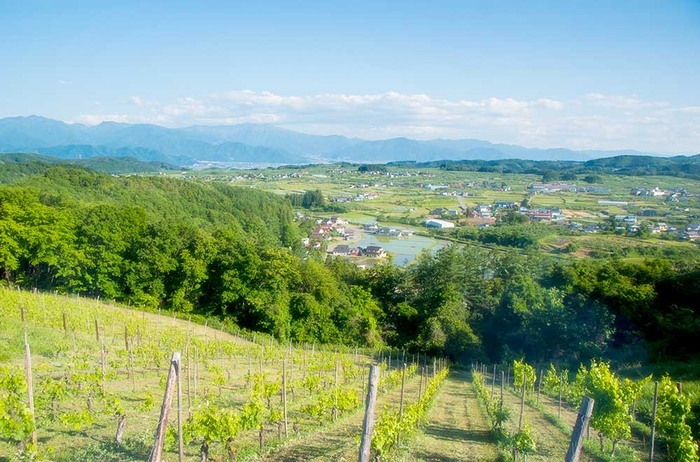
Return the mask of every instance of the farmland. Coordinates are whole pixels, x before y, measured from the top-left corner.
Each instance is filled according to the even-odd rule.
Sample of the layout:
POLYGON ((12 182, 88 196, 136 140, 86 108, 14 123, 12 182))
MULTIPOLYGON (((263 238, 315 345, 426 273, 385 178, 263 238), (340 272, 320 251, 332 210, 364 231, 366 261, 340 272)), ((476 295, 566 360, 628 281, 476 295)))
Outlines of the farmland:
MULTIPOLYGON (((542 181, 542 175, 519 173, 503 173, 468 171, 448 171, 434 167, 408 168, 397 166, 382 166, 381 171, 359 172, 357 166, 345 165, 315 166, 244 171, 210 170, 184 173, 185 177, 245 186, 284 195, 320 189, 326 200, 326 213, 319 209, 312 215, 318 217, 327 217, 340 214, 351 223, 359 225, 374 221, 384 226, 409 227, 420 230, 427 218, 436 217, 435 210, 453 211, 446 218, 458 226, 471 227, 492 225, 510 209, 498 208, 498 204, 513 204, 524 216, 542 212, 537 219, 553 228, 551 235, 541 240, 536 249, 558 258, 578 258, 590 256, 619 256, 631 258, 658 255, 699 255, 694 233, 686 234, 687 227, 700 220, 700 182, 694 179, 662 176, 617 176, 611 173, 592 176, 594 183, 583 181, 583 176, 566 181, 553 181, 553 185, 570 185, 577 189, 551 192, 534 190, 533 185, 542 181), (628 223, 614 224, 615 217, 631 217, 628 223), (470 213, 481 206, 489 207, 486 213, 470 213)), ((432 232, 433 237, 450 238, 450 232, 432 232)))

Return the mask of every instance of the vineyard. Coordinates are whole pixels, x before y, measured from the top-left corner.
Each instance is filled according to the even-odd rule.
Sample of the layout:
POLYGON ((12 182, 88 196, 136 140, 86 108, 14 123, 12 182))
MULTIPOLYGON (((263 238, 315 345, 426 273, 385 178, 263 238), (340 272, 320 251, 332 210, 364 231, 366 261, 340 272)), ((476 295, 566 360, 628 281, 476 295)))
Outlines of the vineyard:
POLYGON ((667 375, 654 383, 651 376, 637 381, 619 378, 606 363, 596 362, 580 367, 576 374, 550 366, 538 370, 522 361, 497 366, 474 365, 471 373, 448 369, 442 360, 397 352, 330 346, 281 344, 268 337, 238 332, 211 319, 200 323, 154 313, 134 310, 95 300, 0 289, 0 460, 107 461, 150 460, 173 352, 181 352, 180 406, 175 399, 166 432, 162 460, 177 460, 179 450, 177 409, 182 413, 183 460, 276 461, 329 460, 357 460, 370 363, 379 364, 378 398, 371 449, 373 460, 563 460, 583 395, 596 401, 581 455, 582 461, 649 460, 650 441, 654 432, 656 460, 697 462, 697 446, 691 431, 690 397, 667 375), (32 370, 33 403, 29 401, 27 367, 32 370), (27 347, 31 364, 24 362, 27 347))
POLYGON ((698 461, 698 445, 692 434, 689 422, 693 416, 691 412, 691 397, 682 392, 682 384, 673 382, 667 374, 654 384, 651 376, 635 381, 619 377, 612 371, 607 363, 592 361, 589 367, 581 365, 571 382, 569 370, 558 370, 550 364, 548 370, 540 369, 539 375, 532 366, 518 360, 504 368, 475 365, 472 374, 472 382, 482 409, 487 416, 503 457, 513 460, 546 460, 561 459, 566 452, 577 417, 577 410, 585 395, 594 399, 594 405, 580 459, 584 461, 603 461, 666 460, 682 462, 698 461))
MULTIPOLYGON (((372 453, 381 458, 397 453, 401 436, 408 438, 416 428, 448 372, 442 360, 387 351, 366 351, 355 348, 284 345, 260 336, 231 335, 223 328, 129 309, 94 300, 0 289, 0 460, 111 461, 148 460, 151 453, 172 354, 181 351, 181 405, 184 460, 309 460, 317 456, 337 458, 357 457, 370 362, 379 363, 378 402, 372 453), (29 404, 24 345, 30 349, 33 403, 29 404)), ((162 460, 178 460, 177 404, 175 400, 166 434, 162 460)))

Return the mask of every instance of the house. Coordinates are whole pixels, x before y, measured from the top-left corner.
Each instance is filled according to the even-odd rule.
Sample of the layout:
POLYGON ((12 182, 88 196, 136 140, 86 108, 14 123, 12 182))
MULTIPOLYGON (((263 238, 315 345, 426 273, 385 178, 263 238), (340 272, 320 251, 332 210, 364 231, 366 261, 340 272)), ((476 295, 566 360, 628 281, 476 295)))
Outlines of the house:
POLYGON ((325 234, 322 230, 318 229, 317 228, 310 236, 310 238, 314 240, 324 239, 325 238, 325 234))
POLYGON ((614 221, 616 222, 620 222, 630 226, 636 226, 637 224, 637 216, 635 215, 626 215, 628 216, 620 215, 615 215, 614 217, 614 221))
POLYGON ((438 208, 431 211, 430 214, 440 216, 445 214, 448 213, 448 209, 444 208, 438 208))
POLYGON ((425 222, 426 227, 429 228, 454 228, 455 224, 451 222, 442 220, 434 219, 430 219, 425 222))
POLYGON ((381 258, 386 256, 386 251, 380 246, 367 246, 364 250, 363 254, 369 257, 381 258))
POLYGON ((485 205, 481 204, 483 205, 476 205, 475 209, 481 218, 490 218, 492 212, 491 205, 485 205))
POLYGON ((329 221, 330 221, 330 223, 337 226, 340 225, 345 225, 348 223, 340 217, 338 216, 332 216, 329 221))
POLYGON ((553 184, 535 183, 529 186, 533 192, 546 194, 560 192, 576 192, 576 186, 568 184, 553 184))
POLYGON ((369 224, 365 224, 363 227, 363 229, 369 233, 375 233, 377 232, 379 228, 377 224, 376 223, 373 223, 369 224))
POLYGON ((657 234, 664 233, 668 232, 669 229, 667 224, 662 222, 660 222, 655 225, 651 227, 651 230, 652 234, 657 234))
POLYGON ((494 204, 494 208, 497 210, 503 208, 508 208, 508 209, 517 207, 518 205, 517 203, 513 202, 499 201, 494 204))
POLYGON ((535 210, 537 211, 532 211, 527 213, 531 220, 536 221, 544 221, 551 220, 552 218, 552 214, 550 211, 546 210, 542 211, 543 210, 535 210))
POLYGON ((350 253, 350 249, 348 245, 342 244, 340 245, 336 245, 334 249, 333 250, 328 253, 330 253, 335 256, 346 256, 350 253))

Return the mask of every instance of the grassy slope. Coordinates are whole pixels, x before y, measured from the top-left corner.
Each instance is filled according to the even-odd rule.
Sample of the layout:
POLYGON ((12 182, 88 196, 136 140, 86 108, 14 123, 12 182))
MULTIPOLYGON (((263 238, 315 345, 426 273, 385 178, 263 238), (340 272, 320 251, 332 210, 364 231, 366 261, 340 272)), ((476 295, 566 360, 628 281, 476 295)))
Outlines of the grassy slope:
MULTIPOLYGON (((195 393, 193 374, 189 383, 183 378, 183 406, 193 411, 209 402, 237 410, 249 399, 246 377, 250 366, 255 374, 261 366, 268 380, 281 381, 281 358, 288 356, 288 381, 296 389, 288 394, 290 426, 295 423, 305 430, 318 424, 301 410, 316 398, 305 396, 300 384, 306 362, 309 374, 321 376, 321 383, 333 384, 335 352, 294 349, 289 353, 287 346, 268 345, 263 350, 260 346, 217 330, 156 314, 137 312, 91 300, 24 293, 0 288, 0 365, 22 370, 23 342, 20 306, 24 306, 27 319, 28 340, 32 350, 39 442, 42 455, 55 461, 98 460, 144 460, 149 453, 163 392, 163 384, 171 352, 183 351, 183 371, 187 370, 185 342, 190 341, 190 365, 193 372, 195 347, 198 353, 198 385, 195 393), (61 416, 85 410, 88 393, 87 388, 60 399, 58 403, 58 419, 51 419, 51 406, 41 392, 52 381, 62 381, 77 374, 99 373, 100 347, 95 335, 95 318, 98 322, 107 353, 106 395, 120 400, 128 419, 122 448, 112 444, 117 424, 107 412, 106 404, 98 390, 92 394, 94 423, 77 428, 61 421, 61 416), (125 345, 125 329, 133 347, 134 377, 130 376, 129 357, 125 345), (62 331, 62 312, 67 316, 67 334, 62 331), (223 388, 219 389, 216 378, 223 378, 223 388), (146 404, 149 399, 155 403, 150 407, 146 404)), ((340 375, 346 389, 361 390, 359 370, 352 354, 341 354, 340 358, 355 374, 343 368, 340 375)), ((257 432, 251 431, 240 434, 235 444, 244 459, 257 445, 257 432)), ((4 460, 17 449, 8 441, 3 439, 0 443, 0 460, 4 460)), ((186 446, 187 459, 194 459, 200 445, 193 443, 186 446)), ((212 457, 223 454, 223 445, 213 444, 212 457)), ((169 446, 166 458, 177 458, 169 446)), ((279 408, 278 397, 271 400, 274 407, 279 408)), ((358 365, 365 361, 365 357, 357 355, 358 365)))

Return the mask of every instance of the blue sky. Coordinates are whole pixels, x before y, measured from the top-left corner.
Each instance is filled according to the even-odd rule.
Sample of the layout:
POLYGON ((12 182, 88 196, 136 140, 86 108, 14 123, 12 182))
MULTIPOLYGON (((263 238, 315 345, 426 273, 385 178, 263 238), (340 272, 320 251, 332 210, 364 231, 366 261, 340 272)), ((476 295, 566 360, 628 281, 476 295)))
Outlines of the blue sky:
POLYGON ((666 153, 700 153, 700 0, 548 2, 531 1, 385 2, 370 1, 336 2, 114 2, 109 7, 96 2, 41 2, 6 0, 0 3, 0 55, 4 64, 0 76, 0 117, 36 114, 70 122, 97 123, 103 120, 154 123, 169 126, 250 122, 265 122, 312 133, 335 133, 374 139, 401 136, 420 138, 477 138, 542 147, 633 149, 666 153))

